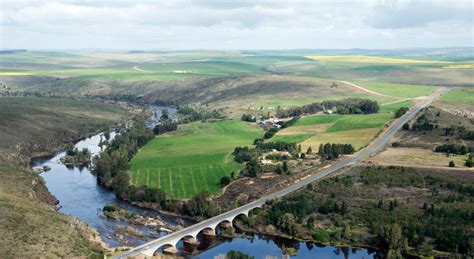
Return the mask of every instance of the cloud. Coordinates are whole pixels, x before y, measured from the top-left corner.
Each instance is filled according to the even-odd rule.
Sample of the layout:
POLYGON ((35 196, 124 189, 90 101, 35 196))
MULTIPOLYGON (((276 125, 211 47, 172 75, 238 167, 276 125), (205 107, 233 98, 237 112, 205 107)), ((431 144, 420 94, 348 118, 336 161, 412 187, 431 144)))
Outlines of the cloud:
POLYGON ((248 0, 226 1, 187 1, 181 0, 159 1, 129 1, 123 0, 91 1, 59 1, 55 0, 21 1, 6 0, 2 5, 2 12, 0 16, 0 48, 33 48, 52 49, 56 48, 151 49, 165 48, 188 49, 239 49, 318 48, 356 48, 427 47, 435 45, 472 45, 472 8, 464 2, 454 4, 421 2, 339 1, 253 1, 248 0))
POLYGON ((365 20, 367 24, 375 28, 387 29, 385 28, 394 29, 416 27, 422 27, 434 22, 443 22, 453 20, 468 22, 472 24, 474 15, 473 2, 469 1, 440 1, 438 2, 434 1, 430 2, 426 1, 399 1, 379 3, 374 7, 372 15, 371 15, 365 20))

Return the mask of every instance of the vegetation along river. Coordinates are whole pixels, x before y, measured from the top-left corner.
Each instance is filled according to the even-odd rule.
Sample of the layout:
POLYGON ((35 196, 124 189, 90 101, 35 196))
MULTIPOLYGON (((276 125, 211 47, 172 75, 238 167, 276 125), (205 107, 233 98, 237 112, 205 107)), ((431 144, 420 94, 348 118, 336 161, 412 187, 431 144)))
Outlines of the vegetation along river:
MULTIPOLYGON (((154 226, 145 226, 133 224, 122 220, 114 220, 103 215, 102 208, 107 205, 113 204, 127 210, 131 213, 147 217, 159 218, 170 226, 176 226, 184 222, 182 218, 163 214, 150 210, 141 208, 116 199, 114 193, 98 184, 96 176, 92 174, 89 166, 66 166, 59 160, 67 154, 63 151, 47 157, 37 158, 32 161, 33 166, 41 168, 45 166, 52 168, 40 175, 44 178, 49 191, 60 201, 59 212, 76 217, 85 222, 98 231, 103 241, 111 247, 128 246, 137 246, 167 233, 159 230, 154 226), (128 228, 134 231, 123 231, 128 228)), ((329 246, 320 246, 310 243, 280 238, 248 234, 242 237, 228 238, 221 237, 211 240, 203 240, 191 253, 193 258, 221 258, 231 251, 237 251, 258 258, 281 258, 285 254, 292 255, 287 258, 374 258, 375 254, 367 249, 340 248, 329 246)), ((101 152, 100 142, 105 140, 103 133, 101 133, 80 141, 74 145, 79 149, 88 148, 93 156, 101 152)), ((155 120, 150 126, 155 125, 161 115, 162 106, 155 106, 153 116, 155 120)), ((169 107, 168 113, 174 115, 175 109, 169 107)), ((116 134, 111 133, 111 140, 116 134)))

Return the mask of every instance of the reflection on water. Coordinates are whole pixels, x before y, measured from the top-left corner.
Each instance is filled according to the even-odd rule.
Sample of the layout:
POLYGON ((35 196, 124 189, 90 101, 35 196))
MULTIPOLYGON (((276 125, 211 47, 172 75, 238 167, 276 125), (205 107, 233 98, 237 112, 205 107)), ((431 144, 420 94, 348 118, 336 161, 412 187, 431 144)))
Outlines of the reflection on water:
MULTIPOLYGON (((162 235, 165 233, 157 233, 155 227, 136 226, 132 226, 138 231, 149 237, 138 237, 124 236, 117 233, 117 228, 129 226, 127 222, 120 221, 109 219, 103 216, 101 209, 108 204, 115 204, 118 206, 126 208, 131 212, 145 216, 159 216, 171 225, 177 225, 179 218, 159 214, 153 211, 139 208, 116 199, 115 194, 106 188, 98 184, 96 176, 91 173, 89 166, 65 166, 60 162, 60 158, 65 156, 65 152, 60 152, 51 157, 34 159, 33 163, 35 167, 49 166, 52 169, 41 174, 44 179, 49 190, 60 202, 61 207, 59 211, 65 214, 79 218, 97 230, 101 236, 102 240, 112 247, 121 246, 135 246, 143 243, 148 240, 152 240, 152 236, 162 235)), ((102 150, 99 144, 101 140, 105 140, 102 133, 78 142, 75 146, 80 150, 87 147, 91 152, 93 156, 97 154, 102 150)), ((115 133, 111 133, 111 138, 115 137, 115 133)))
POLYGON ((251 235, 252 238, 245 237, 229 238, 230 239, 221 238, 217 241, 205 241, 208 247, 206 249, 197 247, 204 251, 192 257, 197 259, 218 258, 223 258, 230 251, 238 251, 256 258, 267 258, 271 259, 276 258, 379 258, 375 252, 364 249, 341 248, 330 246, 325 246, 319 245, 309 242, 302 242, 285 238, 271 237, 260 235, 251 235))

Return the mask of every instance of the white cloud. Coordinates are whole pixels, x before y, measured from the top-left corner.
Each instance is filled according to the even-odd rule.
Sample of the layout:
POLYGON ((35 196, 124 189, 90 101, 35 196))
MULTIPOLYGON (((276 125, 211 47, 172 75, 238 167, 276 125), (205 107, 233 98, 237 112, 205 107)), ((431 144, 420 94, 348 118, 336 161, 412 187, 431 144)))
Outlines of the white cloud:
POLYGON ((436 2, 340 1, 222 1, 138 1, 21 1, 3 0, 0 16, 0 48, 52 49, 94 48, 111 49, 153 49, 164 48, 187 49, 240 49, 317 48, 382 48, 448 46, 473 45, 472 24, 473 11, 471 2, 462 2, 454 4, 436 2))

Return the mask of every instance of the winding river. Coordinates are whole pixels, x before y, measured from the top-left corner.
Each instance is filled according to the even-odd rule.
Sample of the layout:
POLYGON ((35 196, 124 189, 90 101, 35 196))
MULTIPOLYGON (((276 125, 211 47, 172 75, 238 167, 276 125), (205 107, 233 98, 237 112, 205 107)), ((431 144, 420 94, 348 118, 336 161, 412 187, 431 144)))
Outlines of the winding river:
MULTIPOLYGON (((102 209, 105 205, 112 204, 126 209, 132 213, 148 217, 158 217, 171 226, 176 226, 184 222, 181 218, 162 214, 154 211, 137 207, 121 201, 116 198, 114 193, 98 184, 97 180, 88 166, 79 167, 75 166, 67 166, 61 163, 60 158, 66 155, 64 151, 45 157, 32 160, 33 167, 48 166, 52 169, 40 174, 44 179, 49 190, 59 201, 60 207, 59 212, 76 217, 98 231, 103 241, 111 247, 130 246, 137 246, 167 233, 157 232, 156 227, 131 225, 127 222, 108 218, 103 215, 102 209), (132 227, 135 233, 141 233, 140 237, 120 230, 132 227)), ((283 258, 373 258, 374 254, 370 251, 365 249, 346 249, 327 246, 318 246, 314 244, 279 238, 254 235, 250 235, 254 237, 217 238, 199 245, 191 257, 198 258, 224 258, 225 254, 232 250, 238 251, 259 258, 281 258, 290 247, 293 256, 283 258)), ((88 148, 93 156, 101 152, 100 141, 105 138, 102 133, 77 142, 75 146, 79 149, 88 148)), ((148 127, 153 127, 161 116, 162 109, 166 109, 172 117, 176 111, 173 107, 154 106, 154 120, 148 127)), ((112 132, 111 139, 116 135, 112 132)))

